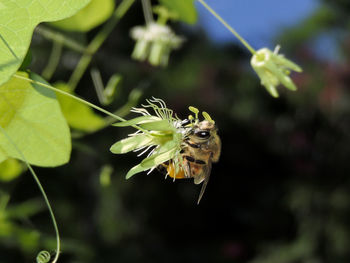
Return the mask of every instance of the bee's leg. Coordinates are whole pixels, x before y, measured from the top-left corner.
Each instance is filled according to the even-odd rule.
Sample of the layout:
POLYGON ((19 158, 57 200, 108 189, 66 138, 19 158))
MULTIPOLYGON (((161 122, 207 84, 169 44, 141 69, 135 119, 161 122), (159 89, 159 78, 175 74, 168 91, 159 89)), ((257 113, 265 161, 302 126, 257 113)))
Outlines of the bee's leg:
POLYGON ((185 162, 184 167, 184 172, 186 177, 189 178, 191 177, 191 169, 190 162, 185 162))
POLYGON ((169 166, 169 161, 166 162, 157 166, 157 170, 161 172, 161 173, 165 175, 165 180, 169 174, 169 172, 167 170, 167 166, 169 166))
POLYGON ((189 156, 184 155, 186 156, 182 157, 184 158, 184 167, 185 175, 187 178, 191 178, 192 177, 191 164, 195 162, 195 159, 193 157, 189 156))

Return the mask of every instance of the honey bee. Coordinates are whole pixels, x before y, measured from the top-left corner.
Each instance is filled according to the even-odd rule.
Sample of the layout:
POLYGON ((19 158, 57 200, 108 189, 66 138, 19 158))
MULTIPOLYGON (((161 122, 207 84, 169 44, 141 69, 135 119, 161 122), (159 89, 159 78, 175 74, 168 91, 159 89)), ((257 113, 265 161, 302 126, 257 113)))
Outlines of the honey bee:
MULTIPOLYGON (((167 175, 175 179, 194 178, 194 183, 197 184, 203 183, 197 203, 199 203, 205 191, 211 172, 212 163, 218 162, 221 151, 221 141, 217 133, 217 128, 214 122, 205 120, 193 124, 187 133, 182 144, 181 156, 182 160, 181 168, 176 172, 175 166, 172 160, 162 164, 163 170, 166 170, 167 175)), ((189 120, 185 120, 183 124, 185 126, 189 120)))

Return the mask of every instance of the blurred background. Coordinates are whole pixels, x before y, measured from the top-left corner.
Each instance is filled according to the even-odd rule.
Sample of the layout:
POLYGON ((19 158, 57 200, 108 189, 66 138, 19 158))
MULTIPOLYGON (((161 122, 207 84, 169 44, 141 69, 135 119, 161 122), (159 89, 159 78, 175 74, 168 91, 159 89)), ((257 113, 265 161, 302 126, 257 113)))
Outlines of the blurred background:
MULTIPOLYGON (((187 118, 189 105, 208 112, 217 123, 223 144, 220 161, 213 165, 210 181, 201 203, 196 204, 200 188, 190 180, 172 180, 155 171, 150 174, 138 174, 129 180, 124 180, 127 171, 142 160, 134 154, 114 155, 109 151, 111 145, 135 130, 131 128, 110 127, 93 132, 82 132, 72 128, 73 148, 70 162, 63 166, 51 169, 35 167, 54 209, 62 240, 62 254, 59 262, 153 262, 316 263, 339 263, 350 262, 350 161, 350 99, 349 95, 350 73, 350 3, 346 0, 300 0, 296 1, 259 0, 209 1, 207 2, 256 49, 267 47, 271 49, 280 44, 282 54, 302 66, 304 73, 291 75, 298 88, 296 92, 280 89, 280 98, 274 99, 266 91, 250 66, 250 53, 197 2, 198 23, 193 26, 172 22, 173 30, 187 39, 182 48, 171 53, 168 68, 152 67, 148 63, 135 61, 130 58, 134 43, 128 34, 131 27, 144 24, 141 2, 137 1, 123 18, 94 57, 90 66, 98 69, 105 84, 115 72, 122 76, 116 99, 106 108, 128 118, 136 116, 127 113, 131 105, 139 105, 152 96, 163 99, 181 118, 187 118)), ((55 249, 55 237, 50 218, 38 189, 29 173, 25 173, 9 182, 1 182, 1 194, 8 197, 7 209, 14 215, 12 221, 0 223, 0 262, 33 262, 40 249, 55 249)), ((53 43, 36 30, 31 47, 32 59, 29 69, 40 74, 45 68, 53 43)), ((67 81, 81 54, 64 46, 57 70, 51 77, 50 83, 67 81)), ((76 94, 96 104, 99 102, 88 70, 76 88, 76 94)), ((85 33, 58 31, 85 45, 99 31, 99 26, 85 33)))

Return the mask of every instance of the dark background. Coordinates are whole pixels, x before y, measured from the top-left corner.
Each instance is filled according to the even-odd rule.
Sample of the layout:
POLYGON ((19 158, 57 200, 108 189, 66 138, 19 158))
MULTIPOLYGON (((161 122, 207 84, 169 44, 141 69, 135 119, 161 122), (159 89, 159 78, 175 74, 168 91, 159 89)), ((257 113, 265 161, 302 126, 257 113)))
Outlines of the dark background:
MULTIPOLYGON (((274 42, 282 45, 282 53, 303 67, 304 73, 291 75, 299 90, 292 92, 280 87, 280 98, 273 99, 260 84, 249 64, 250 55, 238 44, 214 45, 199 27, 194 30, 179 24, 173 24, 176 33, 186 36, 187 40, 181 49, 172 53, 168 68, 154 68, 148 64, 130 60, 133 44, 127 33, 131 27, 143 23, 141 5, 134 5, 95 56, 92 65, 100 70, 105 82, 115 71, 123 75, 122 88, 114 104, 106 108, 112 111, 123 104, 133 89, 141 89, 143 93, 140 103, 152 96, 161 98, 183 119, 189 114, 187 107, 191 105, 208 112, 217 123, 223 144, 220 161, 214 165, 206 192, 200 204, 196 204, 200 188, 190 180, 171 181, 155 170, 150 175, 138 174, 129 180, 124 179, 126 172, 141 160, 136 154, 114 155, 109 151, 110 146, 135 130, 131 128, 111 127, 73 140, 73 151, 69 164, 53 169, 35 168, 53 206, 62 238, 62 253, 59 262, 204 262, 305 263, 342 263, 350 261, 350 196, 349 192, 350 116, 349 86, 350 82, 349 54, 350 50, 349 22, 350 6, 346 0, 325 0, 309 17, 278 35, 274 42), (340 58, 329 61, 315 55, 313 42, 322 33, 333 39, 340 58), (100 185, 101 168, 108 163, 113 167, 110 186, 100 185)), ((0 248, 0 262, 33 262, 37 253, 48 246, 55 250, 54 231, 48 214, 43 205, 31 217, 16 222, 18 227, 31 231, 37 236, 25 246, 19 242, 2 241, 0 248)), ((40 193, 28 172, 3 187, 11 194, 11 204, 15 205, 34 200, 41 202, 40 193)), ((32 46, 33 58, 30 68, 35 72, 41 72, 52 44, 38 35, 34 35, 32 46)), ((78 61, 80 54, 65 50, 59 67, 51 82, 68 79, 73 66, 65 61, 78 61)), ((77 93, 91 102, 98 103, 90 76, 86 74, 77 88, 77 93)), ((87 42, 95 35, 97 28, 79 39, 87 42)))

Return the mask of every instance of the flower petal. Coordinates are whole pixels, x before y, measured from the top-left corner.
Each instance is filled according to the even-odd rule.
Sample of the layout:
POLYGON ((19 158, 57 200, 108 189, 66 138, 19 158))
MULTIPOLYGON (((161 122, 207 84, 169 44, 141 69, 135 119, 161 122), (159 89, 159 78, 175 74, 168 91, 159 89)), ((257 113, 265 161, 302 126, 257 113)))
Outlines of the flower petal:
POLYGON ((139 134, 141 135, 136 135, 119 141, 112 145, 110 149, 111 152, 115 154, 121 154, 126 153, 141 147, 147 146, 152 144, 153 138, 150 136, 143 134, 139 134))
POLYGON ((143 61, 147 58, 149 51, 150 46, 150 42, 149 41, 140 39, 136 43, 133 51, 131 57, 134 59, 138 60, 143 61))
POLYGON ((135 125, 144 123, 157 121, 161 120, 161 118, 154 116, 150 116, 146 115, 148 116, 143 116, 137 117, 133 119, 126 121, 124 121, 112 124, 112 126, 121 127, 123 127, 135 125))
POLYGON ((149 168, 145 168, 140 165, 142 164, 139 164, 131 168, 128 172, 126 176, 126 179, 128 179, 132 177, 134 175, 143 171, 147 170, 149 168))
POLYGON ((163 120, 159 120, 151 122, 143 123, 139 125, 142 128, 147 130, 162 131, 174 131, 175 128, 174 127, 168 120, 164 119, 163 120))
POLYGON ((289 76, 285 75, 280 79, 280 80, 283 85, 290 90, 295 91, 297 90, 297 88, 289 76))
POLYGON ((279 64, 286 68, 288 68, 294 71, 298 72, 302 72, 302 68, 295 63, 288 59, 287 59, 282 55, 275 55, 273 59, 279 64))
POLYGON ((171 141, 162 146, 162 147, 160 152, 156 153, 149 157, 144 159, 141 163, 141 166, 146 169, 151 169, 149 168, 155 167, 173 158, 174 158, 175 155, 178 149, 177 150, 176 144, 172 141, 171 141))
POLYGON ((271 84, 267 83, 262 84, 264 85, 266 89, 270 94, 272 96, 275 98, 278 98, 279 96, 279 95, 275 87, 276 86, 271 84))

